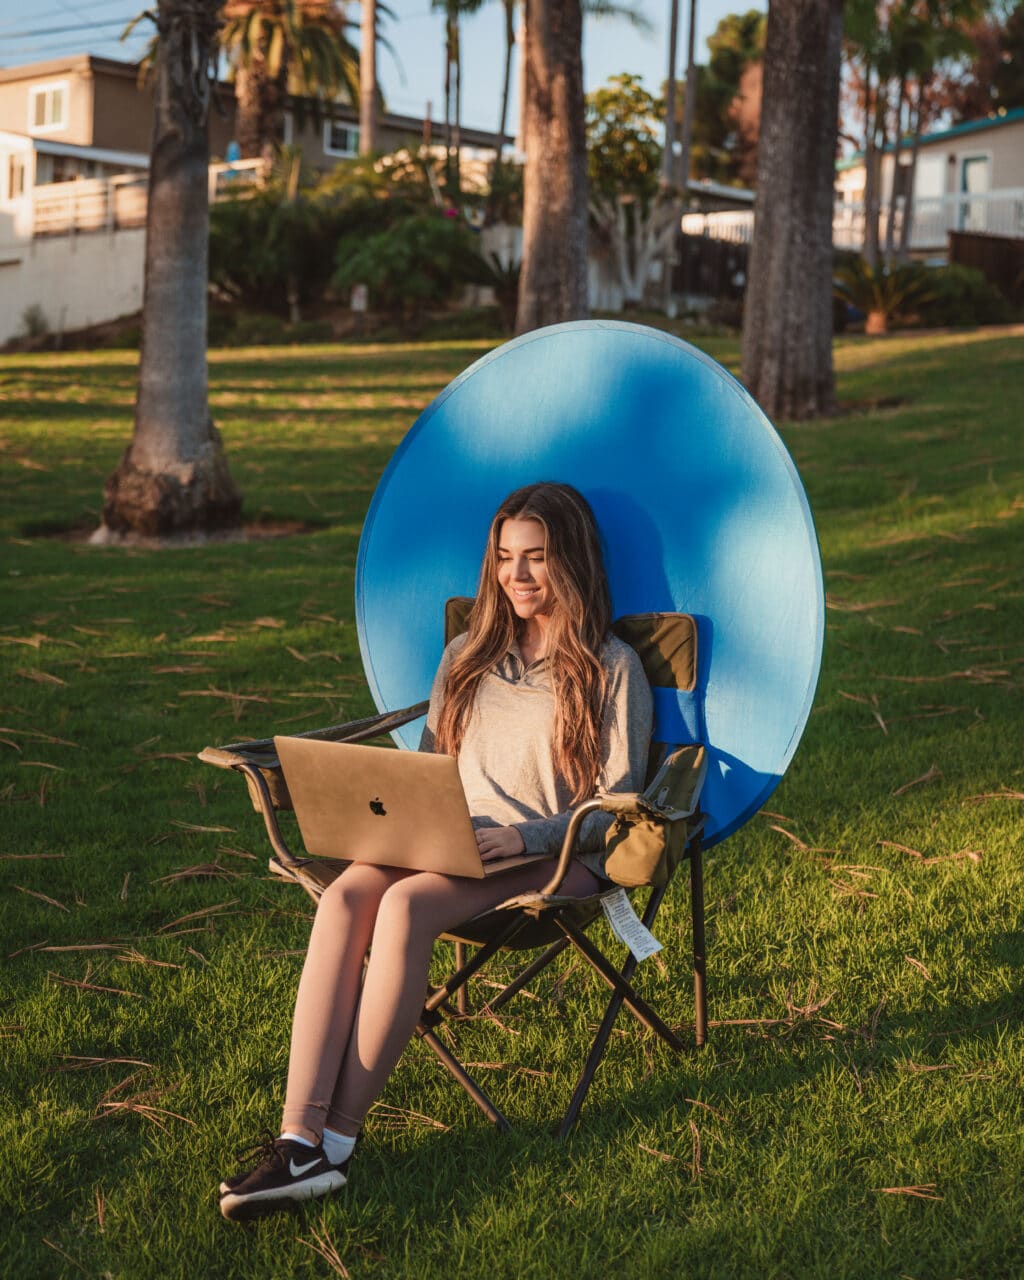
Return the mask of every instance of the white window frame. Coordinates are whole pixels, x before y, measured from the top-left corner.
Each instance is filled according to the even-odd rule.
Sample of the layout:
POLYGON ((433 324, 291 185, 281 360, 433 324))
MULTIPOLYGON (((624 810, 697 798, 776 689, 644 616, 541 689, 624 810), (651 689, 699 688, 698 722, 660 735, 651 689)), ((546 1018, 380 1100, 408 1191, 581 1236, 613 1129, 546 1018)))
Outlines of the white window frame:
POLYGON ((28 134, 38 134, 66 130, 69 122, 70 92, 70 80, 41 83, 31 86, 29 90, 28 115, 28 134), (58 121, 50 121, 41 125, 35 124, 36 104, 40 96, 52 95, 59 90, 63 95, 63 109, 62 118, 58 121))
POLYGON ((332 121, 328 119, 324 121, 323 132, 323 148, 325 155, 342 158, 351 158, 359 155, 359 124, 350 124, 342 120, 332 121), (330 144, 332 123, 348 130, 355 138, 355 150, 345 150, 333 148, 330 144))

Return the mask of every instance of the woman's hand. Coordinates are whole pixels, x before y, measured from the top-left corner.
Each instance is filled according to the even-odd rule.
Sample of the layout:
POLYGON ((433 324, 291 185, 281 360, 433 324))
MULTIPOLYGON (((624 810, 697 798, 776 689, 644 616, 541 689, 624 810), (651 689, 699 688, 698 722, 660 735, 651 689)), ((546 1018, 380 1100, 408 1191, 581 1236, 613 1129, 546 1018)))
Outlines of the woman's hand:
POLYGON ((525 845, 521 834, 514 826, 478 828, 475 833, 477 844, 483 863, 517 855, 525 852, 525 845))

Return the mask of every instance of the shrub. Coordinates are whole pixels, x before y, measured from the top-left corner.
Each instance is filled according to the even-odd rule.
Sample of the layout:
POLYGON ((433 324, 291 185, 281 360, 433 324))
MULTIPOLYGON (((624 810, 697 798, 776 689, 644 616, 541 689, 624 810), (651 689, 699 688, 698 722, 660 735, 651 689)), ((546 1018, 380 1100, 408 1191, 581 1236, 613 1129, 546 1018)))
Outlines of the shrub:
POLYGON ((885 333, 891 321, 916 315, 927 300, 929 284, 921 268, 911 264, 899 264, 891 266, 881 262, 872 267, 861 257, 837 266, 834 275, 834 294, 867 316, 866 333, 885 333))
POLYGON ((417 320, 426 308, 447 302, 461 285, 474 280, 479 258, 474 235, 460 217, 429 211, 406 217, 368 239, 362 236, 347 235, 339 244, 336 256, 337 267, 332 282, 335 288, 346 291, 361 282, 368 287, 371 307, 390 313, 396 319, 417 320))
POLYGON ((1007 299, 979 270, 957 264, 924 269, 928 285, 928 296, 920 308, 920 323, 929 326, 966 326, 1005 323, 1014 319, 1013 308, 1007 299))
POLYGON ((30 338, 41 338, 47 336, 50 332, 49 322, 41 305, 36 303, 25 308, 22 313, 21 320, 22 329, 25 335, 30 338))

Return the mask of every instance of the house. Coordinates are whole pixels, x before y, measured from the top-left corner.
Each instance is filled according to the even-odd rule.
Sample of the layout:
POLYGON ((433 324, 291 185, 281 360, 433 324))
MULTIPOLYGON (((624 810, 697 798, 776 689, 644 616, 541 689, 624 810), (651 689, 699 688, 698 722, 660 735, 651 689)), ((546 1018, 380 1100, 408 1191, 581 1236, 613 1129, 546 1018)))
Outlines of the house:
MULTIPOLYGON (((913 208, 908 247, 911 255, 935 263, 947 261, 951 233, 973 232, 992 237, 1024 239, 1024 107, 930 133, 920 139, 913 181, 913 208)), ((837 248, 860 250, 864 242, 865 217, 864 206, 866 171, 863 155, 858 154, 837 163, 833 239, 837 248)), ((884 245, 895 176, 896 232, 899 236, 911 172, 909 143, 900 149, 898 170, 894 169, 895 155, 892 146, 881 156, 878 213, 880 243, 884 245)), ((684 219, 684 232, 739 243, 749 242, 753 233, 754 211, 737 208, 731 212, 688 214, 684 219)))
MULTIPOLYGON (((974 232, 1010 238, 1024 238, 1024 108, 1017 108, 929 133, 920 139, 913 174, 913 195, 909 247, 912 255, 933 260, 945 260, 950 232, 974 232)), ((863 243, 866 169, 862 153, 837 165, 835 242, 838 247, 859 249, 863 243)), ((910 144, 903 144, 898 159, 891 144, 881 156, 879 190, 880 241, 884 242, 891 200, 896 202, 896 227, 900 227, 911 175, 910 144)))
MULTIPOLYGON (((19 334, 30 311, 32 325, 59 332, 109 320, 139 310, 142 299, 146 194, 152 124, 153 90, 140 78, 138 65, 84 54, 0 70, 0 344, 19 334)), ((336 104, 316 123, 295 99, 285 115, 285 142, 302 146, 304 163, 323 172, 358 152, 358 112, 347 104, 336 104)), ((261 162, 227 162, 235 132, 235 99, 232 85, 219 83, 210 115, 211 196, 215 198, 229 178, 259 167, 261 162)), ((386 151, 438 144, 443 129, 437 123, 384 112, 379 121, 380 146, 386 151)), ((462 128, 459 153, 471 165, 494 153, 496 134, 462 128)))

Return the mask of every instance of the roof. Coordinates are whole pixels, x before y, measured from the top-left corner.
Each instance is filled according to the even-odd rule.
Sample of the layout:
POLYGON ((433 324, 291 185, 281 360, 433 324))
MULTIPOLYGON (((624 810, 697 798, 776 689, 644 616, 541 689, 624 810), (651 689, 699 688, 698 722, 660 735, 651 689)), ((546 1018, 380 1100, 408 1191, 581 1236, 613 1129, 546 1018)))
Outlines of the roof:
POLYGON ((78 157, 110 165, 123 165, 129 168, 149 169, 149 154, 109 149, 57 141, 12 130, 0 130, 0 142, 8 146, 14 145, 23 152, 31 151, 48 155, 78 157))
MULTIPOLYGON (((139 64, 81 53, 69 55, 62 58, 4 68, 0 68, 0 83, 42 79, 69 73, 115 76, 125 78, 138 79, 139 64)), ((379 117, 378 124, 393 131, 419 137, 423 131, 423 118, 396 114, 385 111, 379 117)), ((476 129, 462 125, 460 131, 462 145, 493 148, 497 143, 497 134, 491 131, 476 129)), ((358 109, 347 104, 337 104, 336 113, 339 119, 358 121, 358 109)), ((435 120, 432 124, 432 131, 435 137, 443 134, 444 124, 435 120)), ((222 80, 221 87, 227 89, 233 88, 222 80)))
MULTIPOLYGON (((1009 109, 1003 108, 987 117, 962 123, 944 130, 922 136, 920 144, 928 144, 946 140, 950 138, 1016 123, 1024 122, 1024 107, 1009 109)), ((887 150, 892 150, 891 143, 887 150)))
MULTIPOLYGON (((986 117, 964 122, 942 130, 922 135, 919 141, 919 146, 926 146, 962 136, 1024 122, 1024 106, 1010 109, 1002 108, 986 117)), ((836 171, 841 172, 863 165, 864 151, 858 151, 836 162, 836 171)), ((890 142, 885 148, 886 153, 891 153, 894 149, 894 144, 890 142)), ((906 137, 900 147, 907 145, 911 140, 906 137)))
POLYGON ((72 72, 99 73, 136 79, 138 72, 138 64, 84 54, 74 54, 61 58, 0 68, 0 83, 14 82, 20 80, 48 78, 58 74, 72 72))

